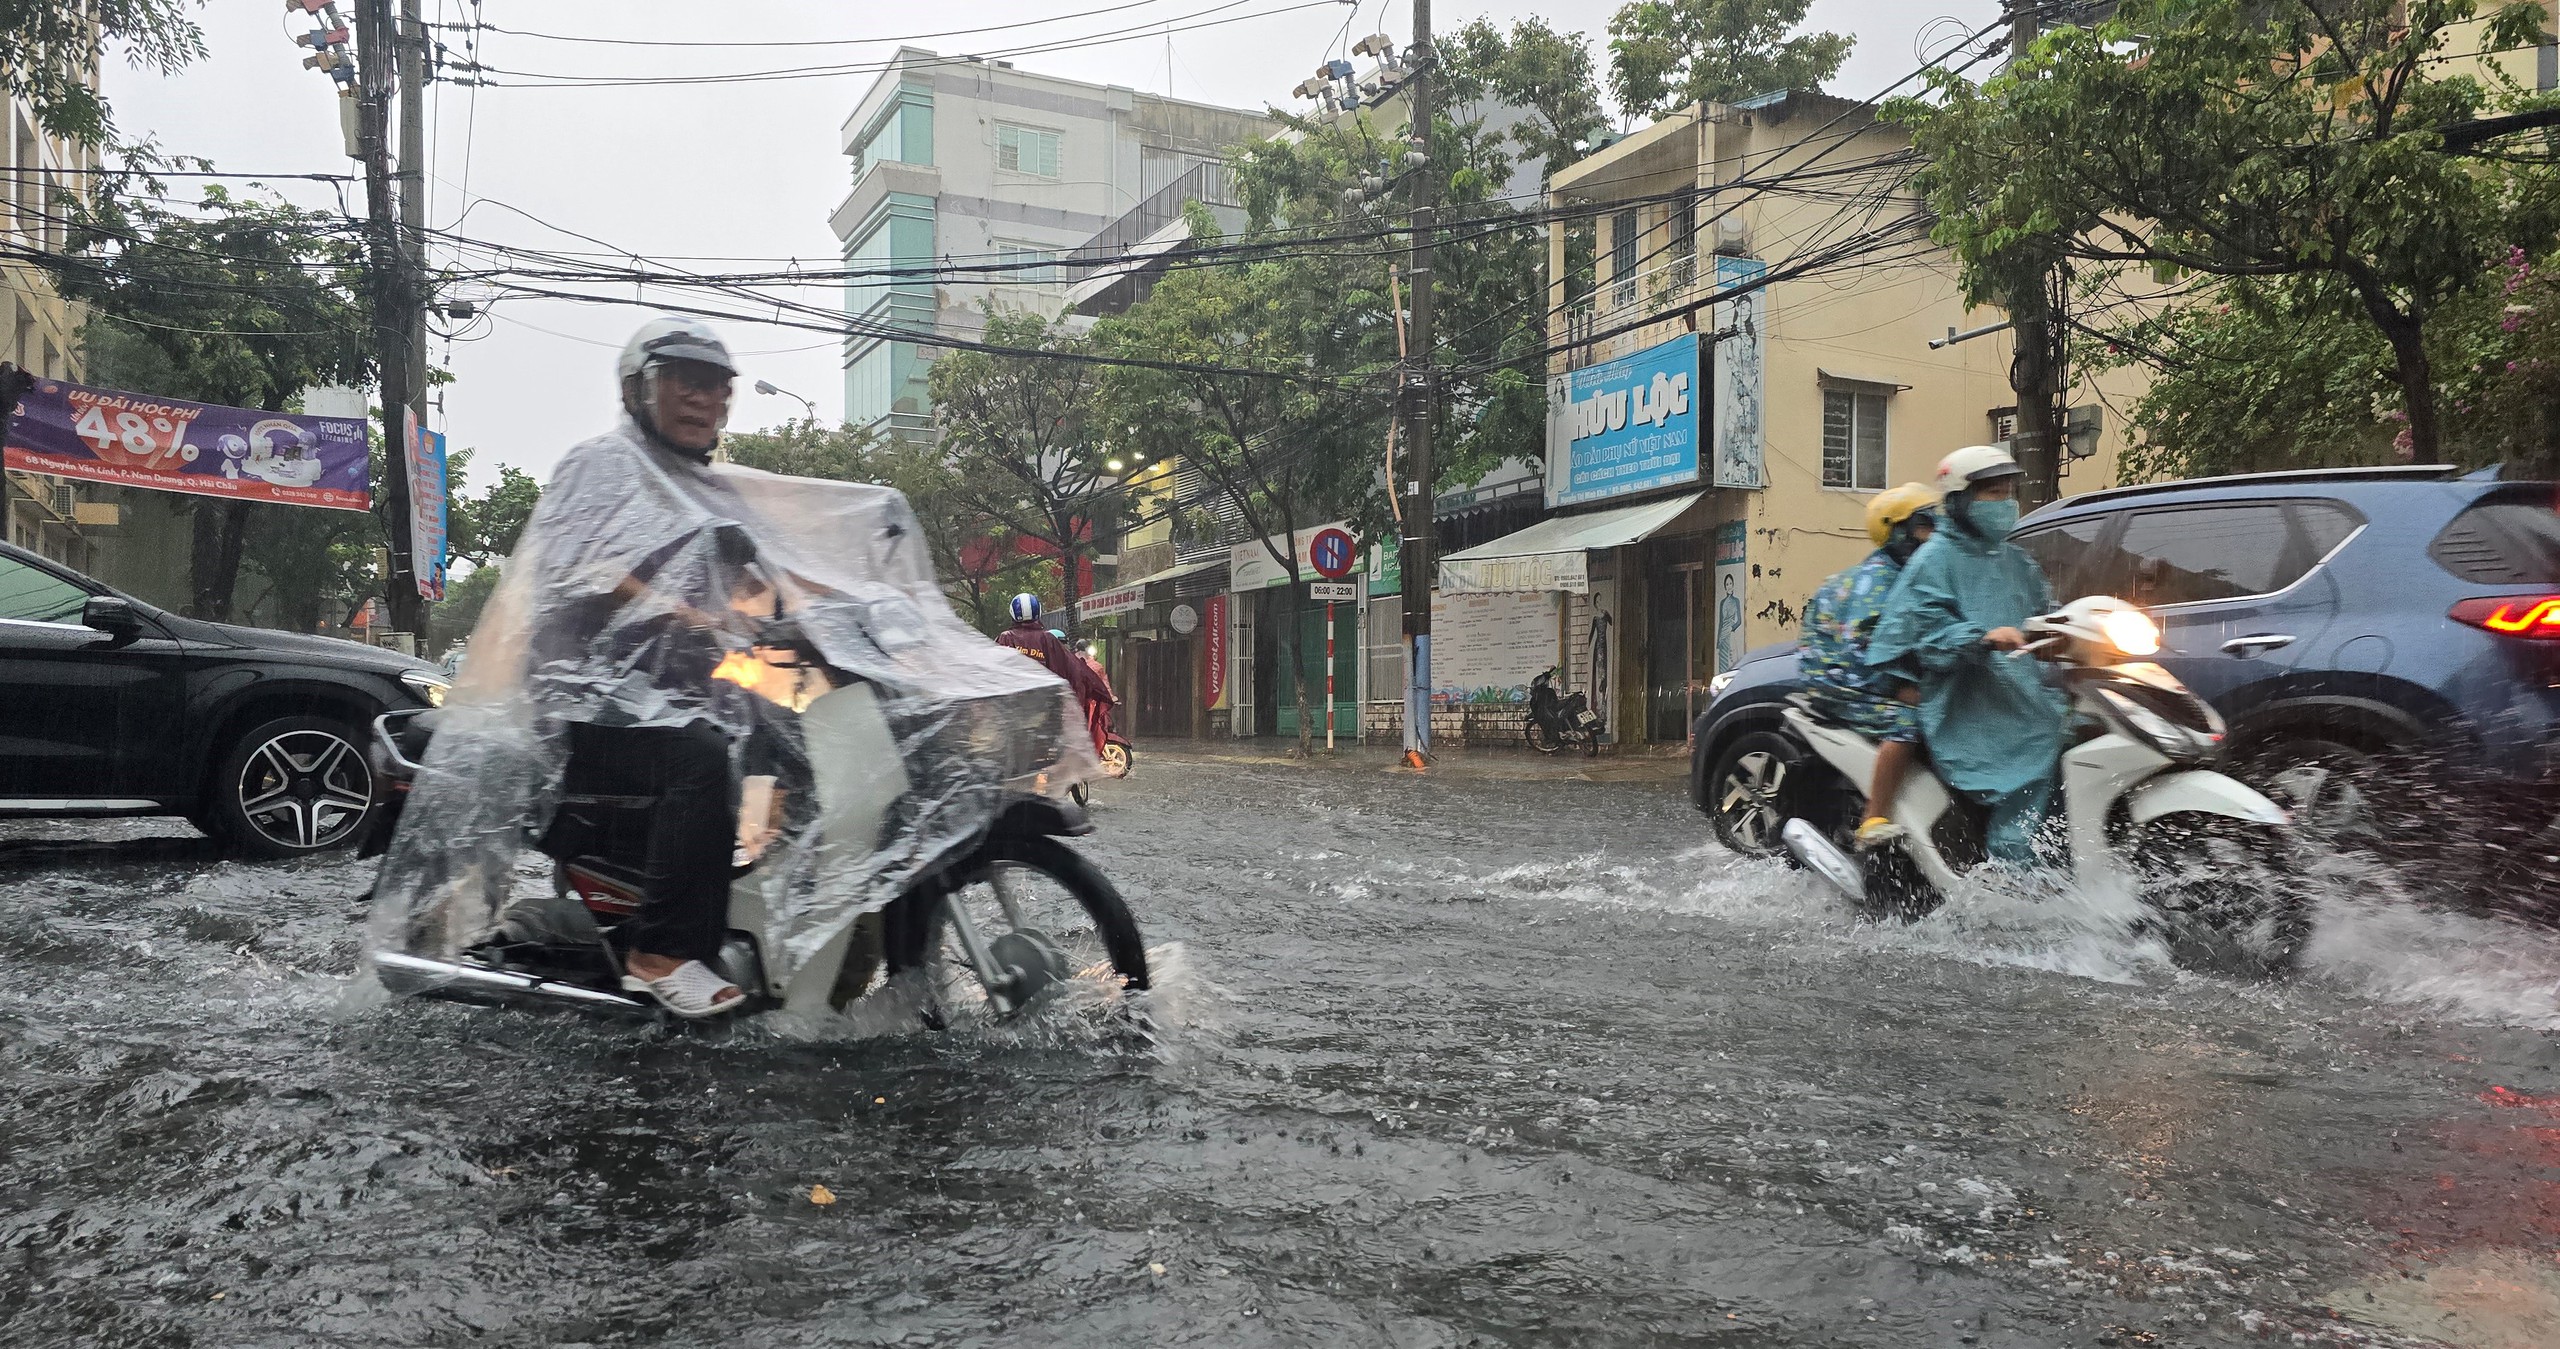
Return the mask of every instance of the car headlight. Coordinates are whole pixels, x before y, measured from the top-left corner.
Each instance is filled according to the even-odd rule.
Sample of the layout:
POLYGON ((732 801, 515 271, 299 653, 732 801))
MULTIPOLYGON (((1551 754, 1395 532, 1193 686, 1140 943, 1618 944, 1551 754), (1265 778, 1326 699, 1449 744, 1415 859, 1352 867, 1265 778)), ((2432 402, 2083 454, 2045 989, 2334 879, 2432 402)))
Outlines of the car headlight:
POLYGON ((436 675, 421 671, 402 671, 399 677, 402 684, 431 707, 442 707, 451 686, 450 682, 436 675))
POLYGON ((1708 682, 1707 687, 1711 699, 1722 696, 1738 676, 1738 671, 1728 670, 1713 675, 1708 682))

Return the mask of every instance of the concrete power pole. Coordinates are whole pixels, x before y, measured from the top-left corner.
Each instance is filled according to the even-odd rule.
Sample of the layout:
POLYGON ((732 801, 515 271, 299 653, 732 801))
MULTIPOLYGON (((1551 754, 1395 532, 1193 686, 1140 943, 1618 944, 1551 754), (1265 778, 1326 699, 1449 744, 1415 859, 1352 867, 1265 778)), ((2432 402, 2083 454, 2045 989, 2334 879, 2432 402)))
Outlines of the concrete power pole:
MULTIPOLYGON (((421 431, 428 426, 428 381, 425 276, 426 181, 431 169, 425 150, 424 92, 427 37, 420 0, 401 0, 398 64, 400 123, 400 195, 407 360, 406 403, 421 431)), ((394 623, 397 630, 411 633, 415 641, 424 642, 423 603, 416 584, 417 560, 412 555, 411 578, 404 591, 408 621, 394 623)), ((391 457, 392 469, 413 494, 415 485, 408 480, 408 445, 391 457)), ((400 527, 410 528, 405 516, 400 527)))
POLYGON ((1433 336, 1433 218, 1438 201, 1436 167, 1428 162, 1436 92, 1430 0, 1413 0, 1413 74, 1410 79, 1414 151, 1425 157, 1418 166, 1408 268, 1412 287, 1411 358, 1399 372, 1400 414, 1409 436, 1409 479, 1389 488, 1403 493, 1401 553, 1403 621, 1408 675, 1404 729, 1405 758, 1417 769, 1427 764, 1430 751, 1430 665, 1432 574, 1435 564, 1433 422, 1436 400, 1433 336))
MULTIPOLYGON (((2059 316, 2049 305, 2050 273, 2038 276, 2035 294, 2009 296, 2014 342, 2010 380, 2016 407, 2011 448, 2024 471, 2021 507, 2030 510, 2059 498, 2061 439, 2057 407, 2061 371, 2054 357, 2059 316)), ((2015 69, 2040 32, 2039 0, 2010 0, 2009 65, 2015 69)))
POLYGON ((420 608, 411 556, 410 504, 405 447, 401 445, 402 410, 411 406, 412 288, 397 218, 389 123, 394 90, 397 40, 390 0, 355 0, 358 65, 358 143, 364 166, 368 213, 368 266, 374 345, 386 444, 382 513, 386 522, 391 566, 386 602, 393 629, 417 633, 420 608))

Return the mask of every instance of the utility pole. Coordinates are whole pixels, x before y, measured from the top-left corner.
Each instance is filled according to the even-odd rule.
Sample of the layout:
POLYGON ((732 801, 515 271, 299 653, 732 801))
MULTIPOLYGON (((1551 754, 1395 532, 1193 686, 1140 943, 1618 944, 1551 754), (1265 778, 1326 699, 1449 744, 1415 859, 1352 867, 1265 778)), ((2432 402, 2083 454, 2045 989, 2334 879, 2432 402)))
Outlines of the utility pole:
MULTIPOLYGON (((412 563, 407 448, 403 443, 403 412, 413 406, 411 337, 417 322, 412 282, 398 221, 389 127, 395 77, 409 74, 398 56, 391 0, 355 0, 358 67, 358 143, 364 165, 369 227, 367 234, 373 334, 386 445, 383 512, 389 540, 390 572, 386 600, 393 630, 418 633, 421 607, 412 563)), ((414 110, 414 95, 402 103, 414 110)))
POLYGON ((1433 424, 1436 401, 1433 336, 1433 240, 1438 193, 1435 167, 1428 162, 1437 82, 1429 0, 1412 0, 1412 74, 1409 80, 1413 142, 1404 162, 1417 170, 1408 270, 1412 286, 1412 357, 1399 368, 1400 417, 1408 431, 1410 450, 1405 483, 1389 485, 1403 494, 1401 553, 1403 619, 1408 675, 1404 729, 1406 762, 1418 769, 1427 765, 1430 752, 1430 668, 1432 573, 1435 565, 1433 424))
MULTIPOLYGON (((399 195, 401 201, 403 294, 406 306, 406 402, 419 431, 427 430, 429 401, 425 252, 427 182, 430 166, 425 149, 424 92, 428 35, 423 22, 422 0, 401 0, 398 58, 400 128, 399 195)), ((420 570, 414 551, 418 544, 410 519, 404 518, 400 527, 410 529, 411 579, 402 593, 409 617, 418 621, 396 624, 396 630, 410 632, 416 642, 424 642, 423 604, 416 580, 420 570)), ((404 443, 392 463, 414 505, 415 484, 409 480, 410 446, 404 443)))
MULTIPOLYGON (((2024 471, 2021 507, 2030 510, 2059 498, 2061 442, 2056 405, 2059 396, 2058 315, 2050 308, 2051 273, 2049 268, 2036 276, 2033 293, 2008 296, 2013 326, 2013 355, 2010 374, 2016 409, 2011 442, 2012 453, 2024 471)), ((2009 67, 2016 70, 2040 31, 2040 0, 2010 0, 2009 67)))

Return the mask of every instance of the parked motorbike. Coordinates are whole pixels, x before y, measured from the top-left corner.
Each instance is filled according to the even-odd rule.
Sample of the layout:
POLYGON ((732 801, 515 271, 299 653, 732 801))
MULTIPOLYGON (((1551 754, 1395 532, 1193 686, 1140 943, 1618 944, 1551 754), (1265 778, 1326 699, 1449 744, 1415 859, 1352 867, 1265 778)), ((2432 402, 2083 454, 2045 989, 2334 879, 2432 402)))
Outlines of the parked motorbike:
POLYGON ((1590 709, 1587 694, 1581 691, 1559 696, 1552 684, 1561 673, 1561 667, 1550 667, 1533 678, 1523 733, 1530 747, 1549 755, 1569 745, 1581 744, 1587 753, 1596 754, 1601 721, 1590 709))
MULTIPOLYGON (((1994 659, 2044 659, 2056 665, 2084 733, 2061 757, 2061 796, 2069 882, 2086 893, 2132 891, 2179 962, 2277 973, 2291 964, 2310 933, 2309 907, 2299 888, 2287 812, 2256 790, 2210 767, 2225 728, 2219 715, 2162 666, 2138 659, 2159 650, 2158 628, 2139 608, 2110 597, 2088 597, 2025 623, 2026 648, 1994 659)), ((1784 714, 1788 726, 1832 772, 1799 774, 1780 837, 1790 857, 1844 892, 1871 916, 1921 917, 1939 906, 1983 853, 1983 810, 1928 772, 1911 772, 1884 814, 1904 828, 1902 839, 1859 855, 1852 845, 1878 749, 1867 737, 1816 717, 1801 700, 1784 714)))
MULTIPOLYGON (((1150 977, 1141 933, 1112 883, 1061 839, 1092 832, 1081 810, 1047 793, 1043 768, 1056 764, 1061 729, 1055 696, 1043 691, 985 711, 949 733, 973 738, 970 762, 997 765, 1005 799, 990 821, 882 907, 839 932, 808 960, 780 960, 794 879, 760 861, 743 829, 718 972, 750 996, 742 1015, 774 1010, 813 1014, 836 1012, 911 972, 929 1025, 972 1003, 999 1017, 1014 1014, 1064 986, 1089 982, 1102 992, 1146 990, 1150 977)), ((385 949, 372 953, 374 973, 392 991, 474 1002, 546 1003, 602 1012, 655 1015, 654 1001, 623 990, 612 938, 617 926, 651 900, 645 862, 655 798, 580 793, 571 783, 547 826, 526 841, 555 860, 555 882, 548 898, 518 899, 496 932, 450 961, 385 949)), ((718 674, 795 710, 813 782, 749 781, 746 798, 806 791, 822 868, 858 861, 897 834, 895 819, 912 786, 883 702, 869 683, 821 664, 812 645, 792 639, 786 627, 759 640, 752 659, 734 655, 718 674)), ((389 789, 365 852, 386 847, 433 731, 431 711, 387 714, 374 724, 375 777, 389 789)))

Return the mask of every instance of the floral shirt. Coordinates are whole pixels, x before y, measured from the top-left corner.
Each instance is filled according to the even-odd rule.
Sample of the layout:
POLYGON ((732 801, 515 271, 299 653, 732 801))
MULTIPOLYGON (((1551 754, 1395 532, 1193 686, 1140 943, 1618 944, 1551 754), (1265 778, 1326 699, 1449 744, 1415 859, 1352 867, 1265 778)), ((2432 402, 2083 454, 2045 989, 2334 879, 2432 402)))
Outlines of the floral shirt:
POLYGON ((1891 699, 1909 680, 1865 664, 1866 648, 1903 568, 1880 548, 1857 566, 1834 575, 1817 591, 1805 610, 1798 670, 1809 691, 1818 696, 1891 699))

